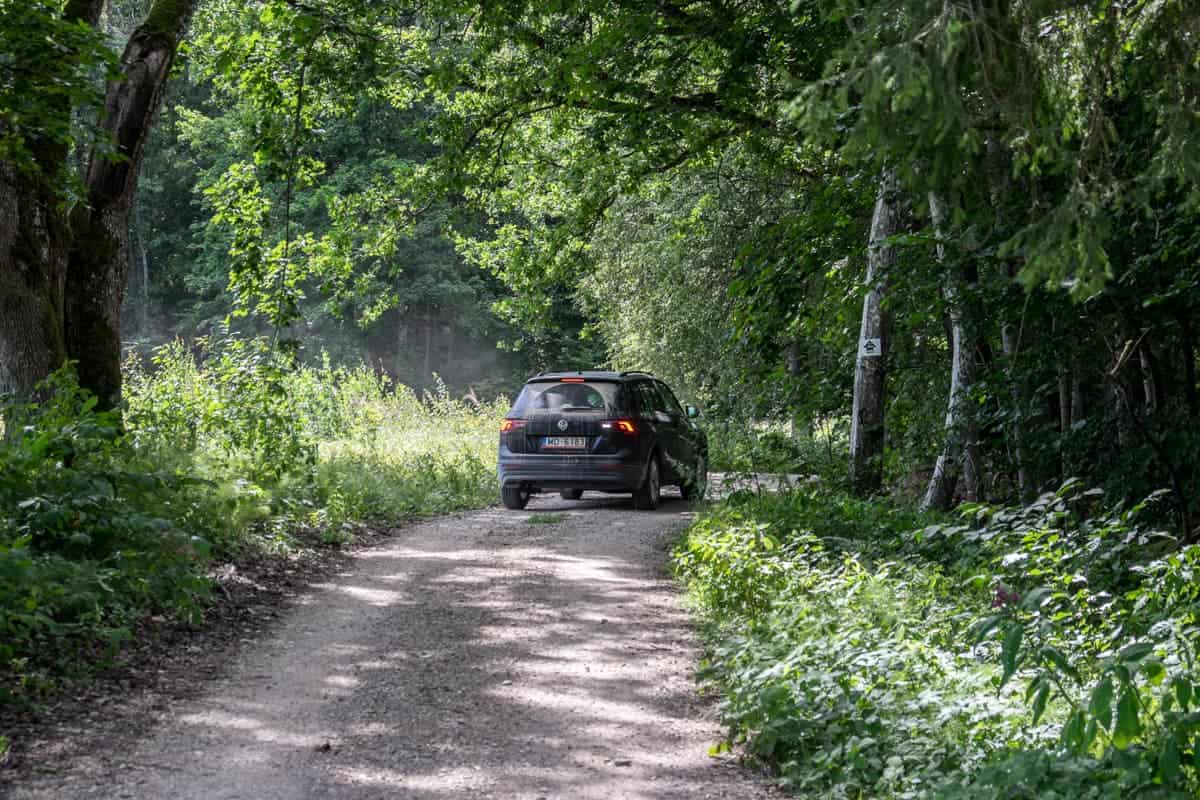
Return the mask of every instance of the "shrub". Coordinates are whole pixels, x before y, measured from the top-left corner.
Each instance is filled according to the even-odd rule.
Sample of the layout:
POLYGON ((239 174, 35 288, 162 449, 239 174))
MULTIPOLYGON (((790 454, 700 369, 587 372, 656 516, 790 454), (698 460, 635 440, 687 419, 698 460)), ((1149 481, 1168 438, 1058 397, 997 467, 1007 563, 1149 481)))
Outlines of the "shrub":
POLYGON ((208 532, 224 553, 235 551, 255 528, 268 533, 273 547, 287 538, 287 529, 300 525, 340 530, 346 521, 394 521, 416 514, 435 513, 488 504, 496 493, 494 473, 496 422, 505 410, 497 404, 474 407, 452 399, 442 383, 434 394, 421 398, 364 368, 333 368, 326 358, 316 369, 295 365, 261 341, 221 340, 204 346, 213 352, 203 364, 179 342, 156 351, 151 373, 130 365, 128 422, 139 446, 165 460, 184 458, 214 484, 212 492, 187 498, 177 509, 187 522, 208 532))
POLYGON ((1119 774, 1122 785, 1185 793, 1199 790, 1200 679, 1196 666, 1200 650, 1200 588, 1194 578, 1200 565, 1200 546, 1177 548, 1171 535, 1139 523, 1145 505, 1108 510, 1095 507, 1100 495, 1072 481, 1019 511, 970 506, 965 512, 971 524, 941 532, 956 541, 978 543, 970 549, 990 555, 995 609, 975 625, 975 639, 997 641, 996 658, 1002 669, 1001 684, 1020 679, 1024 684, 1034 723, 1055 706, 1062 712, 1057 741, 1062 752, 1078 758, 1093 758, 1119 774))
MULTIPOLYGON (((987 692, 992 669, 954 648, 954 588, 939 572, 900 561, 877 562, 870 554, 850 552, 844 526, 833 550, 812 530, 796 526, 822 505, 816 495, 798 493, 774 498, 763 496, 739 501, 740 508, 717 508, 697 523, 676 553, 675 563, 709 622, 710 674, 724 692, 723 713, 730 727, 729 743, 742 742, 752 754, 775 767, 785 785, 806 795, 828 797, 917 796, 927 787, 975 768, 992 748, 1003 746, 1010 721, 1021 712, 1019 702, 1010 694, 997 698, 987 692)), ((870 532, 886 536, 887 528, 870 532)))
MULTIPOLYGON (((190 480, 155 469, 133 449, 116 413, 97 411, 95 398, 77 388, 72 374, 65 370, 53 376, 40 393, 49 398, 45 403, 7 404, 4 409, 7 428, 5 447, 0 448, 0 665, 16 683, 28 683, 24 670, 36 656, 39 664, 83 654, 93 641, 114 645, 128 635, 131 621, 148 609, 165 610, 193 619, 208 589, 195 567, 208 554, 208 543, 157 512, 164 496, 180 491, 190 480)), ((0 700, 22 693, 11 684, 0 692, 0 700)))
POLYGON ((839 424, 832 422, 815 429, 812 435, 806 434, 793 436, 786 433, 779 427, 764 423, 749 424, 743 420, 710 418, 702 421, 709 440, 711 469, 729 472, 789 473, 817 474, 828 482, 840 483, 845 480, 846 469, 841 454, 846 449, 841 439, 845 436, 839 424))
POLYGON ((1145 508, 1105 508, 1101 494, 1072 482, 1022 508, 967 507, 958 523, 876 500, 861 500, 826 492, 796 491, 776 496, 743 494, 710 509, 694 524, 675 553, 675 565, 705 617, 710 651, 709 675, 721 690, 731 739, 776 768, 784 782, 805 794, 826 797, 1192 797, 1200 790, 1200 692, 1196 662, 1200 625, 1200 547, 1178 548, 1172 537, 1141 522, 1145 508))

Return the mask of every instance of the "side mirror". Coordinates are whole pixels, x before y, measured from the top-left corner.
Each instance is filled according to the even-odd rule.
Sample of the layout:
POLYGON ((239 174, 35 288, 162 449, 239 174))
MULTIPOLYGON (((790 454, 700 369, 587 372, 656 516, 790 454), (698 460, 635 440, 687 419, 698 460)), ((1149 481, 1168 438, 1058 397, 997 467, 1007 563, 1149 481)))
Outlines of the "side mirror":
POLYGON ((689 419, 695 419, 699 417, 700 413, 699 409, 689 404, 686 408, 686 414, 689 419))

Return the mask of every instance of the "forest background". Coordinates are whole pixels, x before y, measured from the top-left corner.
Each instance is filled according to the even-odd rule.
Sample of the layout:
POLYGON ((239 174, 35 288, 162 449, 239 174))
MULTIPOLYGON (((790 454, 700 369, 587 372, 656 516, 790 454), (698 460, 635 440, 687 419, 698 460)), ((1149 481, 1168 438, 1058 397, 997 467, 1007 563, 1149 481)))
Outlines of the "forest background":
POLYGON ((1195 323, 1200 296, 1200 13, 1186 0, 604 2, 228 0, 0 0, 0 391, 6 393, 1 559, 11 696, 32 696, 68 653, 129 635, 130 621, 162 603, 200 614, 205 588, 195 563, 258 542, 281 548, 305 526, 335 541, 350 522, 462 507, 491 496, 492 400, 542 368, 651 369, 706 411, 715 468, 819 474, 824 488, 715 508, 681 547, 679 565, 709 617, 732 733, 794 783, 832 793, 947 793, 993 781, 1006 798, 1020 779, 1039 797, 1087 772, 1091 792, 1189 793, 1197 783, 1195 677, 1200 426, 1195 323), (891 658, 914 642, 938 650, 946 693, 963 698, 961 730, 934 718, 917 661, 887 667, 890 703, 859 731, 881 689, 863 679, 864 641, 830 642, 811 587, 861 579, 869 609, 840 609, 834 617, 872 620, 891 658), (1033 719, 967 703, 1016 680, 1033 719), (883 735, 893 718, 943 732, 929 740, 883 735), (801 680, 812 657, 839 690, 801 680), (846 703, 817 714, 807 704, 832 696, 846 703), (880 585, 902 606, 880 611, 880 585))

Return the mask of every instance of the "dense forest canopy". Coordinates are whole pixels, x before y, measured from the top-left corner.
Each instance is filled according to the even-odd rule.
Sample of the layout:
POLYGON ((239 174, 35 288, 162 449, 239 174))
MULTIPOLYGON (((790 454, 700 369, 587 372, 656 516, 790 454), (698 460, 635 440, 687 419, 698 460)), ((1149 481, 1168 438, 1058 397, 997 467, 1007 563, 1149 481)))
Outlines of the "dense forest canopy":
POLYGON ((1196 16, 1186 2, 566 3, 214 2, 5 3, 4 144, 11 228, 4 245, 10 328, 2 338, 5 389, 27 391, 67 357, 76 360, 84 383, 115 402, 122 346, 148 347, 176 336, 268 333, 316 358, 321 349, 421 386, 437 371, 459 386, 510 387, 526 370, 605 363, 656 370, 720 413, 842 429, 850 438, 853 482, 864 492, 932 470, 926 502, 943 508, 957 497, 1025 497, 1075 473, 1144 490, 1171 483, 1179 513, 1188 519, 1198 405, 1195 374, 1196 16), (162 64, 134 48, 152 40, 162 64), (41 238, 37 258, 21 244, 41 238))

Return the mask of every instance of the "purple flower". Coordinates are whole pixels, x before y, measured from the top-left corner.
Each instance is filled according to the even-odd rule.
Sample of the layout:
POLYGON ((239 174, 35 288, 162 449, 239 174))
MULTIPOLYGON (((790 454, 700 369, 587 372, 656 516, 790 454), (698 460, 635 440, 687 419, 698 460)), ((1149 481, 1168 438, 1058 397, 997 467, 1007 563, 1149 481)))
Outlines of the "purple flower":
POLYGON ((1021 597, 1019 593, 1014 590, 1010 590, 1001 584, 996 587, 994 597, 991 606, 993 608, 1001 608, 1008 605, 1015 605, 1020 602, 1021 597))

